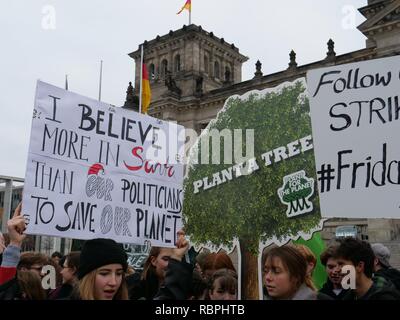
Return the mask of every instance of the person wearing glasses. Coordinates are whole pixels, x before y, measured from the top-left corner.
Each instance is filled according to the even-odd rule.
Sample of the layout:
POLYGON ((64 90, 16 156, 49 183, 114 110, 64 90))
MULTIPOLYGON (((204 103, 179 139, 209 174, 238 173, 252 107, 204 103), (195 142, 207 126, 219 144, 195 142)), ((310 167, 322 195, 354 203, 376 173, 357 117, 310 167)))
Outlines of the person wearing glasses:
POLYGON ((9 220, 7 225, 10 242, 3 252, 3 257, 0 269, 0 300, 38 300, 45 299, 46 295, 41 283, 41 274, 42 268, 47 260, 45 256, 33 253, 25 253, 21 256, 21 245, 26 236, 24 233, 26 227, 24 218, 21 213, 21 203, 15 211, 13 217, 9 220))

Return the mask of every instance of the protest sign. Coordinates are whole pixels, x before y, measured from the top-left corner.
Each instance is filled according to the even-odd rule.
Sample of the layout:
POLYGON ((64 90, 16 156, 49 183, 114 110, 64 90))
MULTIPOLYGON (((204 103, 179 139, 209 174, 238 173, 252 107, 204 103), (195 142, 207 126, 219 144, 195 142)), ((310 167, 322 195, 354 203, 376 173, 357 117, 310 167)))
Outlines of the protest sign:
POLYGON ((151 246, 149 242, 147 242, 143 245, 124 244, 124 250, 128 257, 127 262, 129 266, 133 267, 135 271, 139 270, 143 270, 144 264, 149 255, 151 248, 151 246))
POLYGON ((37 87, 33 117, 23 199, 23 212, 29 219, 27 232, 32 234, 58 236, 78 239, 111 238, 121 243, 144 244, 146 239, 156 246, 175 246, 176 232, 182 227, 182 196, 184 127, 126 110, 61 89, 39 81, 37 87))
POLYGON ((398 198, 400 179, 400 151, 398 137, 400 126, 399 112, 400 64, 400 57, 393 57, 343 65, 309 71, 307 75, 307 82, 309 91, 313 133, 321 206, 322 217, 370 218, 400 218, 400 202, 398 198))
POLYGON ((242 283, 243 297, 247 299, 258 297, 257 283, 258 267, 261 261, 256 259, 263 247, 273 243, 282 245, 301 236, 305 239, 310 239, 314 231, 320 230, 322 226, 316 186, 315 166, 311 133, 311 125, 305 79, 304 78, 261 91, 251 91, 242 96, 234 96, 227 99, 223 108, 202 134, 191 150, 187 175, 184 182, 185 198, 184 205, 185 227, 193 242, 216 248, 224 247, 228 250, 237 242, 241 259, 239 267, 243 276, 242 283))

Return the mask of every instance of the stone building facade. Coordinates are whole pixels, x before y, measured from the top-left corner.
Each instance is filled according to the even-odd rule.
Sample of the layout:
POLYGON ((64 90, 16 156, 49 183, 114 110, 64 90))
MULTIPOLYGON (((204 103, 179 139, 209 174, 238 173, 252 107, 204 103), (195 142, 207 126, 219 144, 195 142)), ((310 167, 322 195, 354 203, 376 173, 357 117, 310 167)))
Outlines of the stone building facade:
MULTIPOLYGON (((288 67, 280 72, 264 75, 261 68, 261 62, 257 62, 254 77, 246 81, 241 81, 241 64, 248 60, 233 43, 228 43, 224 40, 196 25, 190 25, 143 43, 144 49, 144 61, 148 68, 151 80, 152 100, 148 114, 164 120, 173 120, 188 128, 194 129, 199 133, 215 117, 227 98, 234 94, 243 94, 251 90, 260 90, 278 85, 283 82, 305 76, 307 71, 318 68, 391 56, 400 54, 400 0, 368 0, 368 4, 358 10, 366 19, 358 28, 367 38, 365 48, 341 55, 335 53, 333 40, 328 40, 326 56, 321 60, 305 65, 297 65, 295 52, 290 52, 288 67)), ((395 220, 373 219, 361 219, 361 221, 347 221, 347 223, 367 227, 370 241, 393 241, 400 240, 399 224, 395 220)), ((138 91, 131 86, 127 93, 127 101, 123 107, 137 109, 137 97, 138 91)), ((139 88, 140 70, 140 47, 129 55, 135 60, 136 66, 135 88, 139 88)), ((343 221, 329 221, 327 229, 331 230, 337 225, 342 225, 343 221)), ((327 241, 333 236, 332 231, 322 233, 327 241)))

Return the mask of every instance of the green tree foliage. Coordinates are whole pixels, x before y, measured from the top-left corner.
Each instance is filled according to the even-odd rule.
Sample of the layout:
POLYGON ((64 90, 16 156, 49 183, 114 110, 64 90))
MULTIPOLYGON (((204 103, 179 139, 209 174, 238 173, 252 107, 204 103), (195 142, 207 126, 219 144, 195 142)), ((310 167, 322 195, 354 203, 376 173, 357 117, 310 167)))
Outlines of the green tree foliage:
MULTIPOLYGON (((315 166, 313 149, 288 159, 266 166, 261 154, 312 134, 308 99, 304 94, 305 90, 304 81, 296 81, 280 90, 264 94, 252 93, 244 100, 238 97, 233 97, 227 100, 224 111, 220 112, 216 120, 210 123, 208 129, 254 129, 254 154, 260 169, 249 175, 242 176, 204 191, 194 194, 193 182, 208 177, 211 182, 213 174, 232 166, 232 164, 198 164, 190 163, 188 174, 184 182, 185 195, 183 212, 186 220, 186 231, 193 241, 199 243, 210 242, 216 246, 231 246, 234 237, 251 244, 248 250, 257 254, 259 241, 265 241, 275 236, 279 239, 289 236, 296 236, 299 231, 308 232, 318 224, 321 219, 316 191, 312 199, 314 210, 309 213, 291 218, 286 217, 287 206, 280 201, 277 191, 282 185, 284 176, 302 170, 306 171, 306 177, 314 177, 314 184, 317 180, 315 176, 315 166)), ((201 139, 209 139, 209 134, 203 134, 194 146, 201 160, 201 139)), ((243 154, 245 154, 246 140, 243 132, 243 154)), ((301 190, 301 195, 307 196, 311 190, 301 190)), ((223 159, 223 139, 221 139, 221 159, 223 159)), ((210 159, 213 151, 210 144, 210 159)))

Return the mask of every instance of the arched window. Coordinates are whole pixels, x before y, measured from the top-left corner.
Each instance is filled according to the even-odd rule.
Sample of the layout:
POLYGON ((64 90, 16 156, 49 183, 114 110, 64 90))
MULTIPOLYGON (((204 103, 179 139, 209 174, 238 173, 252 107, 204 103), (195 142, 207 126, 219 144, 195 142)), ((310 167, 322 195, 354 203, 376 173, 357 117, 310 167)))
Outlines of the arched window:
POLYGON ((153 63, 151 64, 150 65, 149 71, 150 79, 151 80, 155 79, 155 66, 153 63))
POLYGON ((204 70, 207 75, 209 71, 209 61, 208 56, 205 55, 204 58, 204 70))
POLYGON ((215 61, 214 66, 214 77, 219 79, 220 77, 220 69, 218 61, 215 61))
POLYGON ((175 72, 177 72, 181 71, 181 64, 180 55, 178 54, 175 56, 174 63, 175 72))
POLYGON ((231 72, 229 67, 227 65, 225 68, 225 82, 230 82, 231 80, 231 72))
POLYGON ((162 59, 161 68, 161 73, 162 77, 165 77, 167 73, 168 67, 168 62, 165 58, 163 61, 162 59))

